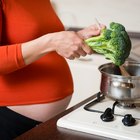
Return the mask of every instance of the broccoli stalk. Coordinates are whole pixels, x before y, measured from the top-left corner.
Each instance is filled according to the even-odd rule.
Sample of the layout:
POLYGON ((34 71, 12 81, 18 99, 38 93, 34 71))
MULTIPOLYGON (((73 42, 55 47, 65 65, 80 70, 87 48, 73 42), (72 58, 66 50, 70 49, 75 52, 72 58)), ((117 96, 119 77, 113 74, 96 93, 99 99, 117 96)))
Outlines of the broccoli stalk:
POLYGON ((92 48, 92 49, 98 53, 103 54, 106 58, 111 60, 115 65, 119 66, 123 64, 128 57, 130 53, 131 47, 131 41, 126 31, 124 26, 118 23, 112 22, 110 24, 110 29, 105 28, 105 29, 102 30, 100 35, 98 36, 92 37, 85 40, 86 44, 92 48))

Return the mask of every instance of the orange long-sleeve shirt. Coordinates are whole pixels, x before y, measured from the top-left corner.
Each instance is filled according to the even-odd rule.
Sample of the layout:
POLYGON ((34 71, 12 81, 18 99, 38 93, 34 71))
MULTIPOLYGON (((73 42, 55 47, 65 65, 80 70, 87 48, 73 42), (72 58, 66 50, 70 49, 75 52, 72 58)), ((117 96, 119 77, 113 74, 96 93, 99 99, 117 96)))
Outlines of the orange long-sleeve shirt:
POLYGON ((23 59, 21 49, 21 45, 22 43, 36 38, 42 35, 52 32, 61 31, 65 29, 55 13, 51 5, 50 0, 1 0, 0 7, 0 45, 1 43, 0 50, 0 106, 15 105, 26 104, 43 103, 55 101, 63 98, 73 93, 73 83, 71 75, 70 70, 67 63, 64 58, 59 55, 55 52, 50 53, 46 55, 30 65, 26 66, 23 59))

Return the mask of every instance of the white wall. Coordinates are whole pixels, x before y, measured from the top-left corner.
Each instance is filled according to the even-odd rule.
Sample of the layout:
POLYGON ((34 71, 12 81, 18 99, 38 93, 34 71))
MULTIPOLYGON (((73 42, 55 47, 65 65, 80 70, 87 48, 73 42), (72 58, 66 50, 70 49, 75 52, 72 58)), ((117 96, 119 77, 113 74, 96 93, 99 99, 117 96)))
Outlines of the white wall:
POLYGON ((90 25, 94 23, 94 19, 95 17, 101 22, 107 25, 112 21, 119 22, 125 25, 126 29, 129 31, 131 31, 140 32, 140 0, 52 0, 52 1, 57 12, 59 16, 65 25, 65 26, 84 27, 90 25))

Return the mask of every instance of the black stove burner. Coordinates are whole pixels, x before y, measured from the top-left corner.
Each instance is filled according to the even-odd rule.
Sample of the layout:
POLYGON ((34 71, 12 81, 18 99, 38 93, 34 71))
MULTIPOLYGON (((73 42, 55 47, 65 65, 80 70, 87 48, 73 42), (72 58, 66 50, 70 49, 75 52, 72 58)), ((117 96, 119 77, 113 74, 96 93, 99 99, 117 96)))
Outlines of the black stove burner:
POLYGON ((112 110, 111 108, 107 108, 103 114, 102 114, 100 118, 103 120, 101 121, 109 122, 114 120, 114 116, 113 116, 115 109, 115 107, 118 103, 118 101, 115 101, 112 107, 112 110))
POLYGON ((114 115, 113 117, 112 109, 111 108, 107 108, 105 111, 100 117, 102 121, 109 122, 114 120, 114 115))
POLYGON ((131 114, 126 114, 122 120, 122 121, 125 126, 131 126, 135 125, 136 119, 135 121, 135 117, 134 119, 131 114))

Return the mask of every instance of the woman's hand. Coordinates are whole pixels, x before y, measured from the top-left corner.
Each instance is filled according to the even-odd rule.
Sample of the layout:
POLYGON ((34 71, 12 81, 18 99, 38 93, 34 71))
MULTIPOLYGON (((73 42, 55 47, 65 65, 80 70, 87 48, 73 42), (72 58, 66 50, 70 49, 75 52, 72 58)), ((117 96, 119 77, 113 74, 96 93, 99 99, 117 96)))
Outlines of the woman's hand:
POLYGON ((101 30, 101 29, 106 28, 105 25, 101 24, 100 25, 100 29, 97 25, 93 24, 95 25, 92 25, 77 32, 79 35, 80 36, 84 39, 90 38, 90 37, 99 35, 101 30))
POLYGON ((86 56, 88 54, 92 54, 93 52, 85 43, 83 38, 76 32, 72 31, 61 31, 63 32, 59 32, 51 34, 50 37, 51 38, 49 42, 50 46, 52 46, 57 53, 62 56, 69 59, 79 58, 81 56, 86 56))

